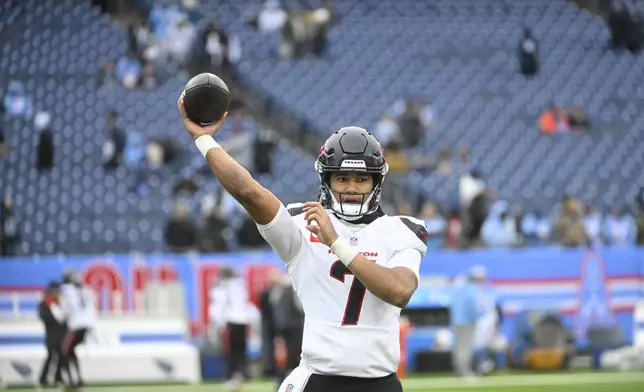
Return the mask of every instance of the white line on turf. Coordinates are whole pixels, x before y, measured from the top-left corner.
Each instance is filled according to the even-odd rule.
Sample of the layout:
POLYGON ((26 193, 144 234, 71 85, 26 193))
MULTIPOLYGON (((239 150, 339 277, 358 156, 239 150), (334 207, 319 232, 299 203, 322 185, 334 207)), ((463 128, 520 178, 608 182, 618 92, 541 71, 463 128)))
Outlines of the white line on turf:
MULTIPOLYGON (((504 387, 537 386, 559 385, 557 386, 576 385, 640 383, 644 386, 644 373, 626 373, 584 373, 550 374, 505 375, 482 378, 472 382, 454 377, 439 377, 413 378, 404 380, 403 384, 406 391, 428 391, 432 390, 504 387)), ((84 390, 96 390, 102 392, 143 392, 147 389, 152 389, 156 392, 173 392, 178 390, 188 392, 218 392, 224 390, 222 384, 189 384, 187 385, 178 385, 132 386, 112 387, 108 386, 87 388, 84 390)), ((261 392, 274 391, 276 386, 270 383, 264 382, 244 385, 243 392, 261 392)))
POLYGON ((640 373, 571 373, 569 374, 559 374, 541 375, 537 374, 521 375, 512 375, 481 378, 473 382, 457 378, 436 378, 414 379, 403 380, 404 390, 429 390, 438 389, 494 387, 513 386, 569 385, 608 384, 627 383, 640 382, 644 384, 644 374, 640 373))

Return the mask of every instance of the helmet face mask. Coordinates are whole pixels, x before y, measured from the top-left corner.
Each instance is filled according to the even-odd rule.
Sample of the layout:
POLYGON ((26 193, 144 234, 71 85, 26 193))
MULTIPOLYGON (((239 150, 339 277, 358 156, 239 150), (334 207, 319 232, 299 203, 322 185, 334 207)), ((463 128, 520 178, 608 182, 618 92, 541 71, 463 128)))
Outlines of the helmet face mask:
POLYGON ((340 217, 347 220, 354 220, 377 210, 382 190, 382 184, 388 169, 381 146, 374 137, 363 128, 355 127, 345 127, 332 135, 325 143, 315 164, 315 168, 320 178, 320 202, 326 207, 331 209, 340 217), (343 173, 341 172, 369 174, 373 180, 372 187, 367 193, 348 192, 341 192, 332 189, 331 184, 332 173, 343 173))

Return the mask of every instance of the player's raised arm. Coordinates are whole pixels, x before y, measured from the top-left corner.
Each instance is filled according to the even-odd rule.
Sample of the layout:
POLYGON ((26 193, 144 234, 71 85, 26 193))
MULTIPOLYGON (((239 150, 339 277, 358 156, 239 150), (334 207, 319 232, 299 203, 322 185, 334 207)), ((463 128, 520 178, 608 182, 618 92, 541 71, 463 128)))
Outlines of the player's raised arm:
POLYGON ((179 98, 178 105, 187 131, 193 138, 198 148, 207 161, 212 171, 224 189, 244 207, 254 221, 261 225, 268 224, 276 217, 281 205, 279 199, 253 179, 249 172, 224 151, 212 137, 216 134, 224 123, 227 113, 215 124, 202 127, 192 121, 187 117, 182 97, 179 98))
POLYGON ((192 121, 187 117, 182 96, 178 101, 178 106, 183 119, 186 130, 193 138, 198 149, 206 159, 212 171, 225 190, 239 202, 258 225, 261 234, 271 246, 285 262, 290 262, 298 253, 302 244, 302 234, 278 198, 256 181, 245 168, 238 163, 216 142, 212 136, 217 133, 225 121, 227 113, 215 124, 202 127, 192 121))

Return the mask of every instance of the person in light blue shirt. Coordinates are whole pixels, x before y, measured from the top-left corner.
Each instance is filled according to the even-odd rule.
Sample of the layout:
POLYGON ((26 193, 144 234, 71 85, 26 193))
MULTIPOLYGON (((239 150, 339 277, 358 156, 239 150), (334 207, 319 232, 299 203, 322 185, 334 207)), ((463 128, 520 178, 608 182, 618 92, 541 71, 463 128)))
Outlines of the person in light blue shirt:
POLYGON ((128 51, 125 57, 120 58, 117 62, 115 72, 117 78, 122 85, 127 88, 133 88, 137 86, 142 74, 142 66, 136 55, 133 51, 128 51))
POLYGON ((518 236, 516 228, 516 224, 513 217, 508 214, 508 207, 507 203, 503 201, 499 201, 492 206, 490 213, 481 230, 481 236, 485 244, 489 247, 510 247, 517 244, 518 236))
POLYGON ((605 218, 603 230, 607 244, 614 246, 635 246, 636 242, 636 230, 635 219, 630 215, 624 212, 620 206, 614 206, 611 216, 610 214, 605 218))
POLYGON ((470 269, 466 279, 462 283, 458 283, 453 292, 450 310, 450 321, 454 335, 454 347, 452 352, 454 368, 461 377, 470 378, 476 377, 472 369, 472 357, 475 340, 476 325, 481 313, 478 304, 477 297, 479 293, 480 286, 485 280, 486 272, 484 267, 480 266, 476 266, 470 269))
POLYGON ((24 83, 17 81, 11 81, 8 86, 7 90, 3 99, 4 110, 10 115, 14 117, 31 118, 34 112, 33 101, 28 95, 24 83))
POLYGON ((489 353, 498 334, 498 330, 500 321, 500 309, 498 303, 496 292, 492 286, 488 284, 479 284, 477 292, 477 306, 479 317, 476 323, 474 345, 475 366, 478 374, 485 374, 492 370, 494 366, 489 359, 489 353))

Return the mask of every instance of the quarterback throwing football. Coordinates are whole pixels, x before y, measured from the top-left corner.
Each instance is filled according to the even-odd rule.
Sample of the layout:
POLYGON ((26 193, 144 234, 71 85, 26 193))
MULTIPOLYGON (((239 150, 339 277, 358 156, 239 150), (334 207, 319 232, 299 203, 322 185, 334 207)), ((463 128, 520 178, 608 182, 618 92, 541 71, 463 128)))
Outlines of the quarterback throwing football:
POLYGON ((400 359, 399 332, 399 314, 417 288, 420 263, 426 252, 427 231, 424 222, 410 217, 385 215, 379 206, 382 185, 388 168, 381 146, 375 138, 362 127, 345 127, 336 132, 326 141, 314 166, 320 178, 321 200, 286 207, 225 152, 212 137, 224 123, 226 115, 217 124, 201 127, 187 118, 181 97, 178 103, 185 127, 221 184, 247 211, 257 224, 261 234, 285 263, 306 315, 300 365, 287 377, 279 388, 280 392, 399 392, 403 389, 395 373, 400 359))

